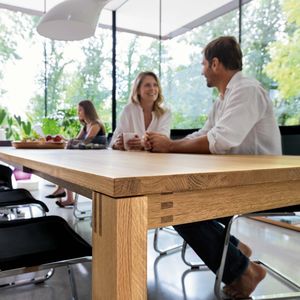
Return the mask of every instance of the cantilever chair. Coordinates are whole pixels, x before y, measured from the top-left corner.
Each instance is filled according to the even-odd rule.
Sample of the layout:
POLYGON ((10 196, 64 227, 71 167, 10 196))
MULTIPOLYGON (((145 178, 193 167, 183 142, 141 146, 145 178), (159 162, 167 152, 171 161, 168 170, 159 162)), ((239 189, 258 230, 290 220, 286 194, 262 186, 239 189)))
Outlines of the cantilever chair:
POLYGON ((30 213, 30 217, 34 217, 33 208, 35 207, 39 209, 41 213, 41 215, 45 215, 49 210, 47 206, 44 202, 37 200, 32 196, 30 192, 25 189, 8 189, 0 191, 0 210, 8 215, 9 219, 13 219, 17 215, 16 211, 21 208, 28 208, 30 213))
POLYGON ((42 215, 49 211, 47 206, 42 202, 37 200, 32 196, 30 192, 24 189, 13 189, 12 184, 11 175, 12 177, 12 170, 8 167, 0 164, 0 211, 6 215, 7 214, 11 220, 16 214, 19 208, 23 208, 25 207, 29 208, 30 213, 30 217, 33 217, 33 207, 37 207, 41 211, 42 215))
MULTIPOLYGON (((224 246, 221 259, 220 266, 217 273, 214 288, 215 294, 219 300, 227 299, 222 296, 222 290, 221 285, 224 272, 225 265, 228 249, 230 238, 230 234, 232 225, 235 220, 241 217, 273 216, 294 215, 296 211, 300 211, 300 205, 294 205, 294 206, 278 208, 276 209, 241 215, 236 215, 232 217, 229 223, 226 227, 226 233, 224 242, 224 246)), ((258 296, 250 299, 300 299, 300 283, 295 282, 284 275, 277 270, 274 269, 269 265, 259 260, 255 262, 264 266, 264 267, 278 278, 289 286, 293 288, 295 292, 285 293, 279 294, 258 296)))
POLYGON ((29 219, 14 220, 7 222, 0 222, 0 278, 9 277, 22 274, 35 272, 46 269, 51 269, 46 275, 16 282, 10 282, 5 284, 0 287, 12 287, 27 284, 40 283, 50 278, 54 272, 54 268, 62 266, 67 266, 72 292, 73 299, 78 299, 77 294, 74 277, 70 265, 73 264, 91 261, 92 247, 73 230, 63 218, 56 216, 45 216, 29 219))
MULTIPOLYGON (((222 279, 224 271, 225 263, 227 254, 231 228, 232 224, 237 218, 244 217, 267 216, 295 215, 295 212, 300 212, 300 204, 291 206, 285 207, 264 211, 256 212, 248 214, 242 215, 237 215, 233 216, 230 222, 226 227, 226 233, 223 252, 219 269, 216 278, 214 289, 216 295, 218 299, 223 299, 221 288, 222 279)), ((300 155, 300 125, 295 126, 280 126, 282 147, 282 151, 283 155, 300 155)), ((295 290, 295 292, 287 293, 283 293, 279 295, 266 295, 255 297, 255 299, 300 299, 300 283, 295 282, 285 276, 278 271, 274 269, 270 266, 261 261, 256 261, 266 267, 268 270, 290 286, 295 290)))

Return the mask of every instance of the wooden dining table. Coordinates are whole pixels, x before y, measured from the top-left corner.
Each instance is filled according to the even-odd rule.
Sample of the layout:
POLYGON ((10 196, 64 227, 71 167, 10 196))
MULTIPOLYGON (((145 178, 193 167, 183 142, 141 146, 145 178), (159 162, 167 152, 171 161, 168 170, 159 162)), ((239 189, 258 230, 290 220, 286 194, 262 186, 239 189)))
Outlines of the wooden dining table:
POLYGON ((15 149, 11 147, 0 147, 0 161, 17 166, 93 199, 93 224, 92 233, 93 237, 92 294, 93 299, 118 300, 125 299, 136 300, 147 299, 147 229, 192 222, 292 205, 300 204, 300 156, 255 156, 179 154, 159 154, 147 152, 136 152, 108 150, 52 150, 15 149))

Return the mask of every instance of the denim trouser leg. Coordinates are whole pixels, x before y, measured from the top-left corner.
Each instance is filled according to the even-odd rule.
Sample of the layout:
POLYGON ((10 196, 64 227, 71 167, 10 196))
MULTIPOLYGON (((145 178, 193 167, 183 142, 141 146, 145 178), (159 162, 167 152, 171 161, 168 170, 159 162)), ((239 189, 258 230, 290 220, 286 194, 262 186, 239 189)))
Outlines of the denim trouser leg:
MULTIPOLYGON (((214 273, 218 270, 220 263, 223 248, 224 236, 224 229, 217 221, 203 221, 192 223, 173 226, 175 229, 191 247, 204 262, 214 273)), ((229 284, 236 279, 241 276, 247 267, 250 260, 238 250, 234 244, 230 240, 223 277, 223 281, 225 284, 229 284)))

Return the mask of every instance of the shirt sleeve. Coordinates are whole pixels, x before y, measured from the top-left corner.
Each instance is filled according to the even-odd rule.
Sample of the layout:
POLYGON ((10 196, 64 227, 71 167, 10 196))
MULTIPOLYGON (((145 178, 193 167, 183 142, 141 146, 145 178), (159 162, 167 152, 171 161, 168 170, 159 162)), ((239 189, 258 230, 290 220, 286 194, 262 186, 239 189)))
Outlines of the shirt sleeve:
POLYGON ((110 147, 112 147, 116 140, 118 136, 119 135, 123 133, 123 132, 127 132, 129 127, 129 111, 126 110, 126 106, 121 113, 117 126, 114 132, 110 143, 110 147))
POLYGON ((191 139, 196 138, 201 136, 206 135, 213 126, 213 119, 214 109, 212 109, 209 114, 208 117, 208 118, 203 127, 204 128, 199 129, 199 130, 194 132, 190 134, 185 137, 187 139, 191 139))
POLYGON ((171 116, 171 112, 168 108, 163 115, 159 118, 158 129, 157 127, 156 131, 169 137, 170 137, 171 122, 172 114, 171 116))
POLYGON ((240 145, 257 122, 261 119, 267 108, 266 100, 261 93, 263 92, 259 90, 254 85, 249 87, 237 88, 232 91, 228 98, 220 117, 212 128, 207 134, 210 152, 217 154, 225 154, 232 148, 240 145))

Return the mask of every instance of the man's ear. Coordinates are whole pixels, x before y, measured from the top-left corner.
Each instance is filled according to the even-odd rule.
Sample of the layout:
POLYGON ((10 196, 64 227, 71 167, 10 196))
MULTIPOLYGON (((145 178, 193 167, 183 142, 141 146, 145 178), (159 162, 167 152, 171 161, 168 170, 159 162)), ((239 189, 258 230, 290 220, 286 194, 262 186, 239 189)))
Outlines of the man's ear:
POLYGON ((218 58, 216 57, 214 57, 211 61, 211 67, 214 71, 218 70, 219 66, 220 66, 220 62, 218 58))

